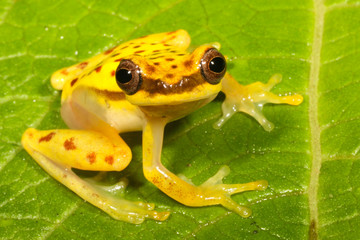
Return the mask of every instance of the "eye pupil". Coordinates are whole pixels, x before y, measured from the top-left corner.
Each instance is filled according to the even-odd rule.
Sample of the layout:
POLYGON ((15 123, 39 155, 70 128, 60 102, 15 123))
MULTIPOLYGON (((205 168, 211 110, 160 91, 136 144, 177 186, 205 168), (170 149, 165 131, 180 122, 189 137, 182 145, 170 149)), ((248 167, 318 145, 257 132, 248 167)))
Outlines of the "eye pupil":
POLYGON ((126 69, 121 69, 116 72, 116 77, 117 81, 123 84, 130 82, 132 78, 132 74, 130 70, 126 69))
POLYGON ((214 58, 210 61, 209 66, 210 70, 217 73, 221 73, 225 68, 226 64, 223 58, 217 57, 214 58))

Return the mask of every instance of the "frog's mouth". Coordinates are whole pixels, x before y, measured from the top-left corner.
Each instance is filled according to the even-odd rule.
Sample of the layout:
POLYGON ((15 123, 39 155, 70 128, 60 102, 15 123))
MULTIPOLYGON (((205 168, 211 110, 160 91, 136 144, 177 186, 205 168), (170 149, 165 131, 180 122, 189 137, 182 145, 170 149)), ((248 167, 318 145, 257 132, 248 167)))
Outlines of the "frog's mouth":
POLYGON ((173 104, 151 105, 140 105, 139 107, 147 116, 152 117, 168 118, 170 120, 175 120, 183 117, 195 111, 210 102, 216 97, 217 93, 208 97, 199 99, 186 101, 182 101, 178 103, 173 104))

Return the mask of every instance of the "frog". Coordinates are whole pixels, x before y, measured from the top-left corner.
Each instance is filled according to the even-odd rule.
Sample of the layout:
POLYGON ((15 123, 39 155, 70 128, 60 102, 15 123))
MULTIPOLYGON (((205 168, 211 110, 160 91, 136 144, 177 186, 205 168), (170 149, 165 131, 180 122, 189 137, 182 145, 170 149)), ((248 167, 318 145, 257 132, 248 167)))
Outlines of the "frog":
MULTIPOLYGON (((101 209, 115 219, 135 224, 141 224, 146 218, 164 222, 169 216, 171 211, 157 211, 154 204, 140 201, 131 201, 121 197, 108 194, 93 183, 79 176, 74 169, 103 172, 122 171, 131 163, 132 151, 120 135, 125 132, 142 131, 142 170, 145 178, 172 199, 187 206, 196 207, 219 205, 245 218, 251 216, 251 209, 234 201, 231 196, 245 191, 264 190, 269 186, 266 180, 258 180, 248 183, 223 183, 223 179, 231 172, 229 166, 221 166, 218 172, 200 185, 193 184, 191 179, 172 173, 161 163, 161 154, 163 145, 164 129, 167 123, 183 118, 212 101, 221 91, 226 95, 222 107, 223 115, 213 124, 216 129, 220 128, 237 112, 243 112, 253 117, 266 131, 270 131, 275 127, 262 113, 263 104, 281 104, 298 105, 304 100, 300 94, 292 93, 280 96, 269 91, 281 81, 281 74, 274 74, 267 83, 257 82, 247 85, 242 85, 227 72, 227 58, 220 51, 220 44, 216 42, 195 47, 190 46, 191 38, 187 31, 181 29, 175 31, 148 35, 125 42, 102 53, 69 67, 63 68, 53 73, 50 80, 53 88, 61 91, 61 117, 70 129, 38 130, 30 127, 23 133, 21 141, 23 147, 42 168, 51 176, 71 190, 87 202, 101 209)), ((126 179, 121 179, 117 186, 126 187, 126 179)))

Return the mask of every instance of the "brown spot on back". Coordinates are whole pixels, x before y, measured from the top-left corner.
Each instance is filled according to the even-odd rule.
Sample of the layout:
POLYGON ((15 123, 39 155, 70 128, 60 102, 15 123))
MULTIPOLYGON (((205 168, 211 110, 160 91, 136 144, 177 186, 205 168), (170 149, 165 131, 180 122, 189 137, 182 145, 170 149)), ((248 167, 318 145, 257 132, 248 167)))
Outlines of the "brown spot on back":
POLYGON ((88 153, 86 157, 90 164, 91 164, 95 163, 96 159, 96 153, 95 152, 91 152, 89 153, 88 153))
POLYGON ((77 82, 78 78, 76 78, 72 80, 70 84, 71 86, 72 88, 73 86, 76 82, 77 82))
POLYGON ((146 65, 146 71, 150 74, 154 73, 156 70, 156 68, 154 66, 150 65, 146 65))
POLYGON ((175 76, 172 74, 166 74, 166 78, 173 78, 175 76))
POLYGON ((174 69, 178 68, 177 67, 177 65, 172 65, 171 67, 174 69))
POLYGON ((184 56, 186 54, 179 53, 181 54, 177 54, 177 56, 184 56))
POLYGON ((161 64, 158 62, 154 62, 154 65, 159 66, 161 64))
POLYGON ((113 62, 119 62, 123 59, 121 58, 117 59, 113 62))
POLYGON ((185 61, 184 62, 184 66, 187 68, 191 68, 192 64, 192 60, 187 60, 185 61))
POLYGON ((94 70, 97 72, 98 73, 101 71, 102 65, 98 67, 94 70))
POLYGON ((139 50, 137 51, 133 52, 136 54, 145 52, 145 50, 139 50))
POLYGON ((56 133, 54 132, 53 132, 49 133, 49 134, 45 136, 40 138, 39 141, 39 143, 45 141, 45 142, 49 142, 53 137, 56 133))
POLYGON ((158 49, 157 50, 153 50, 154 53, 159 52, 161 51, 158 49))
POLYGON ((114 161, 114 160, 113 156, 106 156, 105 158, 105 162, 109 164, 110 165, 112 165, 114 161))
POLYGON ((64 145, 63 143, 65 150, 72 150, 76 149, 76 147, 73 141, 74 141, 74 138, 72 137, 69 139, 65 140, 64 145))
POLYGON ((88 62, 82 62, 76 66, 78 67, 76 68, 83 69, 88 65, 88 62))
POLYGON ((132 48, 138 48, 142 45, 137 45, 132 48))
POLYGON ((112 77, 115 76, 115 70, 112 70, 111 75, 112 77))
POLYGON ((167 58, 164 60, 169 61, 173 61, 175 59, 173 58, 167 58))
POLYGON ((117 47, 114 47, 104 52, 105 55, 107 55, 114 51, 114 49, 117 47))
POLYGON ((129 46, 127 45, 123 47, 120 49, 125 49, 129 46))

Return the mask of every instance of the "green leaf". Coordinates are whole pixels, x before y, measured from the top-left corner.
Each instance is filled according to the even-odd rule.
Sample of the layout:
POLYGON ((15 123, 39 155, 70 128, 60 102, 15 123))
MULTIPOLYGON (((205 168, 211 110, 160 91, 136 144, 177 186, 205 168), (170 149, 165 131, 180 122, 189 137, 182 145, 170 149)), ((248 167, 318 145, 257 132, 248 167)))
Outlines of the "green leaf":
POLYGON ((312 1, 284 0, 269 1, 261 0, 226 1, 182 0, 125 1, 64 0, 60 1, 30 0, 17 1, 1 0, 0 11, 0 166, 0 239, 190 239, 357 239, 360 234, 360 163, 359 159, 360 141, 360 54, 360 0, 316 0, 312 1), (126 175, 131 181, 124 195, 127 199, 153 202, 160 211, 170 210, 172 216, 162 223, 149 220, 138 226, 114 220, 100 210, 87 203, 45 173, 23 149, 20 143, 21 135, 28 126, 40 129, 65 128, 60 116, 60 93, 50 87, 49 78, 55 70, 78 62, 130 39, 152 33, 176 30, 182 28, 190 33, 194 45, 218 41, 222 44, 222 52, 230 58, 229 72, 242 84, 258 81, 266 82, 273 73, 281 73, 285 80, 274 88, 275 93, 298 92, 306 98, 299 107, 272 105, 264 106, 265 115, 277 126, 271 133, 266 132, 251 118, 243 114, 237 114, 218 131, 211 126, 221 115, 222 94, 213 102, 185 118, 170 124, 166 127, 162 161, 173 173, 185 175, 195 183, 200 184, 215 173, 222 164, 230 165, 231 172, 224 182, 237 183, 266 179, 270 184, 268 190, 235 195, 232 199, 251 208, 254 214, 247 220, 221 207, 190 208, 175 202, 146 181, 141 171, 141 133, 125 134, 125 139, 133 149, 133 160, 128 169, 120 173, 112 173, 113 179, 126 175))

